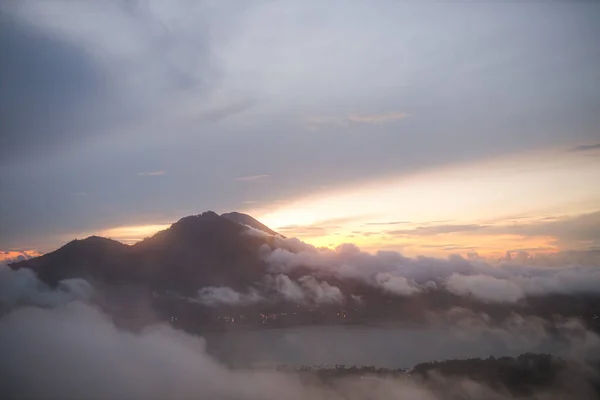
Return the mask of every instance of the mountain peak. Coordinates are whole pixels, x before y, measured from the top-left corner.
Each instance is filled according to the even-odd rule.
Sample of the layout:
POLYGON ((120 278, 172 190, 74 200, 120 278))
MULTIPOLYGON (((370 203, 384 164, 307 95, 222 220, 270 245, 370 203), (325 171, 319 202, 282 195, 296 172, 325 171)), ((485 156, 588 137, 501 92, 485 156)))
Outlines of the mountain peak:
POLYGON ((59 250, 63 249, 66 250, 84 248, 88 249, 93 248, 117 248, 128 247, 127 245, 115 240, 109 238, 93 235, 83 239, 77 239, 73 240, 65 245, 59 250))
POLYGON ((208 211, 200 214, 183 217, 173 224, 169 230, 182 233, 187 232, 187 233, 203 231, 208 232, 220 230, 237 231, 239 228, 228 219, 220 216, 216 213, 212 211, 208 211))
POLYGON ((247 214, 242 213, 234 211, 232 212, 221 214, 221 216, 233 222, 244 225, 248 226, 261 231, 273 236, 281 236, 276 232, 271 229, 254 218, 247 214))
POLYGON ((218 214, 212 211, 207 211, 202 213, 188 216, 180 218, 175 224, 202 221, 217 220, 220 218, 218 214))

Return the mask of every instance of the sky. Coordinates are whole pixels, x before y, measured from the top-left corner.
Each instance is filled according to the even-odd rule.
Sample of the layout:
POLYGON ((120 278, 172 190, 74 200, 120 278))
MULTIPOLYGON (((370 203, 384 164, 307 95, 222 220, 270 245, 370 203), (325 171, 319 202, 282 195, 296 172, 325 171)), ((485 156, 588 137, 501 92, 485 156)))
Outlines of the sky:
POLYGON ((294 236, 315 245, 332 247, 351 241, 367 251, 389 249, 412 255, 503 254, 507 251, 547 252, 600 249, 600 74, 600 2, 559 2, 307 1, 7 0, 0 7, 0 250, 7 257, 50 251, 72 239, 98 234, 133 244, 185 216, 209 210, 246 212, 286 236, 294 236))

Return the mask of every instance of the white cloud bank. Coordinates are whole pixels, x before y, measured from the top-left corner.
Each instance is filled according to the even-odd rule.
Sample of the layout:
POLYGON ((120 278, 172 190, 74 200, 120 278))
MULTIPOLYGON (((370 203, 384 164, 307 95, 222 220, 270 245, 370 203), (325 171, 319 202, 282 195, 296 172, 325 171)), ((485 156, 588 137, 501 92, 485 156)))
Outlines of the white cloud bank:
POLYGON ((207 287, 200 289, 195 297, 186 299, 186 300, 209 306, 219 306, 223 305, 234 306, 246 306, 262 302, 271 302, 283 300, 299 304, 308 305, 342 304, 346 299, 339 288, 324 281, 320 281, 311 276, 303 276, 297 280, 292 280, 289 276, 282 274, 265 276, 262 285, 263 293, 254 288, 250 288, 245 292, 240 292, 228 287, 207 287))
POLYGON ((11 307, 19 305, 32 305, 45 307, 56 306, 67 303, 76 299, 87 299, 91 297, 92 293, 92 289, 89 283, 82 279, 65 279, 60 282, 55 290, 51 290, 47 285, 40 281, 32 270, 28 269, 13 270, 6 266, 0 266, 0 310, 4 307, 11 307))
POLYGON ((412 296, 438 289, 444 289, 456 295, 471 297, 487 303, 515 303, 532 296, 540 296, 558 294, 600 294, 600 266, 585 263, 585 257, 578 253, 570 260, 568 254, 560 253, 553 257, 546 255, 538 259, 527 257, 506 258, 495 262, 476 257, 468 259, 455 255, 444 259, 419 256, 414 258, 406 257, 397 252, 381 251, 375 254, 363 252, 354 244, 343 244, 335 249, 317 248, 294 238, 288 239, 273 237, 275 249, 265 245, 262 249, 262 255, 268 266, 268 273, 259 285, 260 289, 249 289, 248 293, 239 293, 227 288, 208 288, 201 291, 200 302, 206 305, 229 304, 241 305, 282 299, 300 304, 340 304, 346 301, 346 295, 351 296, 357 293, 343 293, 338 287, 331 284, 331 278, 344 281, 354 280, 379 289, 385 294, 397 296, 412 296), (301 278, 291 279, 292 273, 301 278))
POLYGON ((521 257, 493 262, 475 257, 469 260, 457 255, 442 259, 419 256, 414 258, 406 257, 396 252, 380 251, 375 254, 364 253, 354 244, 343 244, 334 249, 316 248, 294 239, 277 239, 278 247, 273 249, 264 247, 263 255, 271 273, 287 274, 299 270, 306 270, 316 277, 332 276, 336 278, 358 280, 388 293, 403 296, 411 296, 434 288, 445 288, 454 294, 471 296, 486 302, 516 302, 528 296, 556 294, 578 294, 585 293, 600 294, 600 266, 590 263, 578 253, 569 258, 569 253, 560 253, 554 257, 546 255, 540 258, 521 257))

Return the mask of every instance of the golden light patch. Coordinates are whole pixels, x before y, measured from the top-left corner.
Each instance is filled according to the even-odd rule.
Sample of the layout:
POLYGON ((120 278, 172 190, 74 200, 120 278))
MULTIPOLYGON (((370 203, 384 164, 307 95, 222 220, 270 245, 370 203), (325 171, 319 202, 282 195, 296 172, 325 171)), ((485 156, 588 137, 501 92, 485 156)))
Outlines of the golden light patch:
POLYGON ((98 235, 110 238, 125 243, 135 243, 153 235, 159 231, 166 229, 171 225, 169 224, 151 224, 145 225, 124 226, 111 228, 100 231, 98 235))

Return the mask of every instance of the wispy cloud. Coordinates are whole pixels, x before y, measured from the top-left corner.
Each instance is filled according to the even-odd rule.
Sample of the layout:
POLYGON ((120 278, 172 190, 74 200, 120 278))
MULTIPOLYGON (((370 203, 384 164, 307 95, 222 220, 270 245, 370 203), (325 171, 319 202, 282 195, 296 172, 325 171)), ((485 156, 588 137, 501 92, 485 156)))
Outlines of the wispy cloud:
POLYGON ((353 124, 380 124, 394 122, 405 118, 409 116, 407 113, 401 112, 389 112, 391 113, 377 114, 353 114, 343 117, 312 117, 308 119, 309 128, 314 129, 320 126, 331 126, 344 127, 353 124))
POLYGON ((348 120, 352 122, 361 123, 377 124, 399 120, 408 117, 408 114, 401 112, 391 112, 393 113, 368 115, 366 114, 360 114, 348 116, 348 120))
POLYGON ((412 229, 398 230, 394 230, 386 232, 387 234, 395 236, 401 235, 420 236, 429 236, 433 235, 453 233, 458 232, 465 232, 478 231, 488 227, 484 225, 470 224, 465 224, 463 225, 442 225, 426 226, 422 226, 412 229))
POLYGON ((163 170, 158 170, 156 171, 144 172, 140 172, 136 175, 141 176, 159 176, 166 175, 167 172, 163 170))
POLYGON ((600 142, 595 144, 581 145, 568 149, 567 152, 584 152, 589 151, 600 150, 600 142))
POLYGON ((580 248, 585 245, 590 246, 594 246, 600 244, 600 210, 595 212, 561 217, 553 220, 546 220, 534 221, 527 223, 516 223, 492 228, 492 232, 500 234, 506 233, 527 236, 544 236, 553 237, 558 245, 564 248, 580 248))
MULTIPOLYGON (((499 243, 510 237, 517 238, 520 242, 509 241, 503 244, 512 246, 504 249, 540 252, 558 249, 587 249, 600 244, 600 211, 581 214, 516 220, 512 218, 505 220, 498 220, 493 223, 483 224, 443 224, 421 225, 414 228, 389 230, 382 232, 390 237, 396 238, 421 240, 425 237, 433 242, 435 236, 453 235, 453 240, 465 239, 461 242, 423 243, 418 243, 417 248, 439 248, 445 251, 470 250, 474 240, 484 237, 493 238, 499 243), (535 243, 537 237, 540 241, 535 243)), ((481 243, 476 243, 477 248, 483 249, 481 243)))
POLYGON ((240 181, 249 182, 261 180, 265 179, 269 177, 269 175, 268 175, 262 174, 264 175, 254 175, 242 177, 235 178, 235 180, 240 181))
POLYGON ((392 225, 408 224, 412 223, 409 221, 392 221, 390 222, 372 222, 364 224, 364 226, 373 226, 392 225))
POLYGON ((311 117, 306 120, 310 129, 315 129, 320 126, 332 126, 343 127, 349 125, 347 118, 331 117, 311 117))
POLYGON ((364 216, 359 216, 355 217, 344 217, 318 221, 311 224, 291 224, 277 227, 277 231, 287 236, 296 237, 304 239, 312 238, 338 236, 346 236, 347 232, 344 227, 348 224, 361 219, 364 216))

